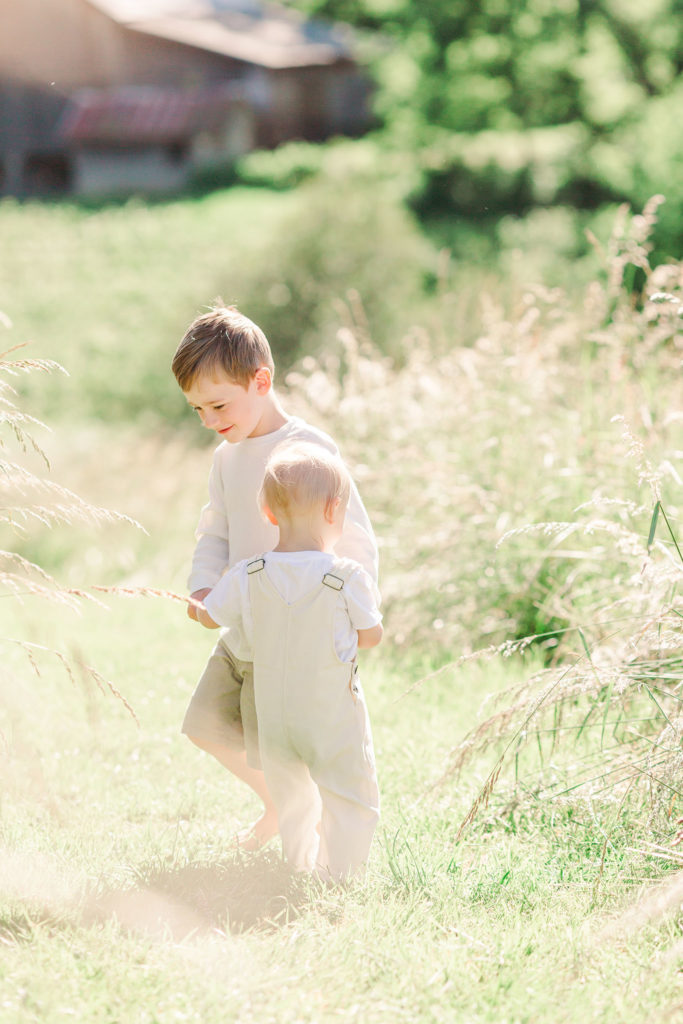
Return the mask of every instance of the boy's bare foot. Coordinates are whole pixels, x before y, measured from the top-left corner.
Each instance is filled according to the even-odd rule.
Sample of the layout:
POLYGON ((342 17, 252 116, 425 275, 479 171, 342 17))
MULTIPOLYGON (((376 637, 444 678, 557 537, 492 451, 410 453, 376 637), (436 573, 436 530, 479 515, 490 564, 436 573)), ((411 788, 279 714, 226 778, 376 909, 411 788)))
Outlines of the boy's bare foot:
POLYGON ((242 849, 248 852, 254 852, 260 850, 277 835, 278 831, 277 815, 266 811, 262 816, 250 825, 238 831, 235 837, 235 843, 242 849))

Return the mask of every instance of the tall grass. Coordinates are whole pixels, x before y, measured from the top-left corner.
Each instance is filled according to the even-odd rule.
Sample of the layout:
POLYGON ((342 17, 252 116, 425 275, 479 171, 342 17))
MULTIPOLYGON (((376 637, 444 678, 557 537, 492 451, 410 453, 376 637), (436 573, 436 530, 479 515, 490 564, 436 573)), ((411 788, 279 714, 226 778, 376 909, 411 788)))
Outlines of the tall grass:
MULTIPOLYGON (((638 439, 659 475, 662 503, 676 515, 676 440, 680 419, 677 396, 681 341, 679 323, 680 267, 670 266, 648 271, 642 303, 624 286, 623 273, 635 261, 647 264, 647 220, 623 212, 605 248, 603 274, 588 286, 578 309, 562 290, 529 284, 513 309, 506 309, 493 292, 480 295, 477 338, 464 345, 449 331, 451 312, 459 300, 444 273, 430 323, 403 337, 404 364, 398 367, 375 351, 360 308, 348 303, 339 335, 342 354, 306 361, 286 379, 289 407, 300 409, 339 436, 369 498, 384 550, 383 589, 396 643, 422 644, 432 651, 468 650, 534 634, 548 633, 543 647, 551 654, 584 592, 576 586, 577 573, 590 563, 592 579, 604 579, 608 552, 594 543, 578 544, 577 530, 554 530, 549 545, 543 542, 544 523, 584 517, 587 503, 605 501, 616 529, 632 504, 651 516, 655 498, 628 453, 631 446, 622 424, 638 439), (673 281, 670 300, 661 300, 663 284, 673 281)), ((618 587, 628 566, 611 562, 607 575, 618 587)))
MULTIPOLYGON (((286 379, 292 395, 344 440, 356 473, 370 497, 383 548, 383 589, 389 632, 398 651, 423 651, 424 663, 457 683, 461 665, 470 658, 530 657, 528 678, 454 748, 441 782, 454 785, 474 755, 493 754, 493 766, 462 827, 488 802, 505 764, 509 764, 520 786, 540 801, 581 790, 579 796, 639 801, 639 838, 645 843, 655 814, 662 832, 670 831, 680 796, 680 704, 683 687, 680 518, 680 378, 683 296, 681 266, 649 267, 649 241, 659 199, 637 217, 623 209, 601 251, 605 267, 576 310, 561 290, 529 286, 513 315, 506 315, 493 296, 482 296, 483 331, 473 346, 447 345, 417 330, 405 339, 405 365, 398 369, 374 352, 359 311, 349 307, 340 336, 346 347, 343 361, 313 362, 286 379), (631 289, 634 268, 643 276, 642 295, 631 289)), ((441 316, 455 300, 444 280, 441 297, 441 316)))
MULTIPOLYGON (((20 345, 0 353, 0 426, 4 429, 0 439, 0 526, 5 547, 0 548, 0 598, 21 603, 26 600, 37 600, 79 613, 84 601, 96 600, 86 589, 64 586, 41 565, 23 556, 16 550, 18 537, 26 533, 29 526, 50 529, 58 525, 76 526, 109 524, 123 521, 134 527, 139 525, 126 516, 92 504, 45 475, 49 462, 33 431, 37 428, 47 429, 40 420, 22 411, 16 401, 17 393, 11 381, 25 374, 65 372, 62 366, 53 360, 21 358, 16 354, 20 345), (43 476, 36 473, 8 450, 12 440, 22 456, 31 453, 43 463, 43 476)), ((39 663, 45 659, 59 662, 73 683, 76 672, 93 682, 102 690, 108 690, 121 700, 134 716, 132 709, 113 684, 107 680, 91 665, 71 659, 63 652, 32 640, 6 633, 0 636, 0 646, 19 648, 39 677, 39 663)), ((10 321, 3 316, 3 326, 10 327, 10 321)))

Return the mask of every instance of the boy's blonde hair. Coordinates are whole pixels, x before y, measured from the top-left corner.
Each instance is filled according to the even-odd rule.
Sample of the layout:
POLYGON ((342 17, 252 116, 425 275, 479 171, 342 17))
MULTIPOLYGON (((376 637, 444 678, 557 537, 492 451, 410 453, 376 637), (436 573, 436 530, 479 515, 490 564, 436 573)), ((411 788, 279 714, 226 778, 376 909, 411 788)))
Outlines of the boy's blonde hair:
POLYGON ((263 331, 235 307, 216 304, 206 313, 198 317, 190 324, 173 357, 172 370, 182 391, 188 391, 199 375, 212 374, 221 369, 234 382, 247 387, 258 370, 264 365, 274 374, 274 362, 268 341, 263 331))
POLYGON ((344 505, 348 502, 351 488, 351 479, 348 471, 340 457, 313 443, 295 442, 282 444, 275 449, 268 460, 258 500, 261 508, 267 507, 276 518, 290 519, 297 513, 316 507, 326 507, 338 498, 344 505))

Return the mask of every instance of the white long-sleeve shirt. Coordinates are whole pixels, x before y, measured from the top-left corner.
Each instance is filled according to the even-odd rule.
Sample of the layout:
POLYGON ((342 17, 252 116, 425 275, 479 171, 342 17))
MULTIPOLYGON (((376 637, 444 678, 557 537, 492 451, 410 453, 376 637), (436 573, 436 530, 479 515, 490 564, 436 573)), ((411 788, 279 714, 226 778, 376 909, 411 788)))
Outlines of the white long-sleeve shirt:
MULTIPOLYGON (((266 520, 258 505, 257 498, 262 483, 266 461, 275 447, 286 441, 301 441, 317 443, 331 452, 339 454, 334 441, 326 434, 297 417, 290 417, 279 430, 260 436, 247 438, 235 444, 222 442, 215 451, 209 477, 209 500, 202 510, 196 532, 197 539, 188 584, 190 593, 214 586, 226 570, 241 561, 271 550, 278 542, 278 528, 266 520)), ((351 558, 360 563, 376 584, 378 576, 378 554, 376 541, 367 513, 354 483, 345 518, 343 534, 335 548, 336 556, 351 558)))

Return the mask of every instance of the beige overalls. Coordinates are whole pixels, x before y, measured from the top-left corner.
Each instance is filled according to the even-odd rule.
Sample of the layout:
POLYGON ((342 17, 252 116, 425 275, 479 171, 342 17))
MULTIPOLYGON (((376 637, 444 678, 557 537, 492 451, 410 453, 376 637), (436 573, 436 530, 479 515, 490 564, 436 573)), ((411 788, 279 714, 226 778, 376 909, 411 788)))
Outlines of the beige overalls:
POLYGON ((260 752, 266 781, 277 809, 284 856, 295 870, 315 870, 324 878, 339 881, 357 872, 366 863, 379 814, 379 797, 368 714, 357 674, 357 662, 341 662, 334 645, 334 615, 350 570, 341 563, 314 588, 290 604, 284 600, 267 577, 264 558, 252 560, 247 567, 254 632, 254 681, 260 752))

